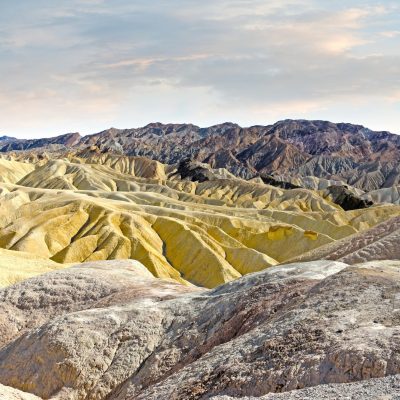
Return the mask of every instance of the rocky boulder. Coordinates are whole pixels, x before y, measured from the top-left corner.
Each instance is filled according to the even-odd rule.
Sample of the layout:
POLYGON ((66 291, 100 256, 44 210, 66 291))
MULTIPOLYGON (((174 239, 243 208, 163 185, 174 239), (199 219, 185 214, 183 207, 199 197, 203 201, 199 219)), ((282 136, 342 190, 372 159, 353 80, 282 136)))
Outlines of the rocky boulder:
POLYGON ((372 206, 373 202, 367 199, 364 199, 356 195, 350 190, 346 186, 340 185, 334 185, 328 187, 324 192, 324 196, 330 198, 333 202, 341 207, 346 211, 351 210, 367 208, 372 206))
POLYGON ((189 180, 195 182, 204 182, 217 179, 233 178, 235 177, 226 170, 222 169, 213 169, 207 164, 198 162, 188 158, 178 163, 176 171, 173 175, 177 175, 183 180, 189 180))

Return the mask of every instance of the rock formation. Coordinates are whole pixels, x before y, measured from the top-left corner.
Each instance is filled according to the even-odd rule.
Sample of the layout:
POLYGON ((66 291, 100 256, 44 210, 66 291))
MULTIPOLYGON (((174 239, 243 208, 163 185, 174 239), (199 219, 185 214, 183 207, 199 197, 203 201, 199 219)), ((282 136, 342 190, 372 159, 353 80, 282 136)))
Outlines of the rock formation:
POLYGON ((81 138, 80 133, 68 133, 70 134, 61 135, 56 137, 39 139, 17 139, 8 137, 4 137, 0 138, 0 152, 6 152, 16 150, 29 150, 39 148, 51 148, 51 146, 56 146, 54 147, 61 146, 70 147, 78 144, 81 138))
MULTIPOLYGON (((233 397, 262 396, 272 392, 284 392, 325 384, 358 382, 400 373, 400 361, 398 351, 400 332, 398 313, 400 309, 396 295, 399 289, 400 263, 383 261, 351 266, 339 262, 325 261, 277 266, 245 277, 212 290, 204 290, 155 279, 140 265, 123 262, 107 261, 69 268, 32 278, 0 291, 0 322, 2 345, 0 352, 0 383, 42 398, 63 399, 201 399, 224 395, 233 397)), ((311 389, 312 393, 325 392, 322 387, 311 389)))
POLYGON ((143 263, 154 276, 211 288, 251 272, 259 271, 366 229, 399 214, 399 206, 385 205, 345 212, 323 193, 300 188, 288 190, 231 177, 227 173, 193 164, 195 173, 183 181, 178 168, 142 158, 102 155, 93 155, 88 160, 74 155, 71 160, 59 159, 41 160, 15 184, 0 184, 0 248, 24 252, 62 264, 111 259, 136 259, 143 263), (209 180, 197 179, 198 168, 207 172, 209 180))
POLYGON ((372 201, 364 199, 356 195, 349 190, 346 186, 340 185, 333 185, 335 186, 330 186, 325 190, 324 195, 328 197, 336 204, 337 204, 342 208, 347 211, 348 210, 361 209, 370 207, 373 205, 372 201))
POLYGON ((211 169, 209 165, 207 164, 196 162, 189 159, 184 159, 177 164, 176 172, 171 176, 177 175, 180 179, 185 180, 190 180, 194 182, 203 182, 211 180, 232 178, 236 178, 225 169, 215 170, 211 169))
POLYGON ((6 400, 41 400, 40 398, 31 394, 26 393, 10 387, 5 386, 0 384, 0 398, 6 400))
POLYGON ((214 396, 210 398, 213 400, 301 400, 321 399, 338 400, 348 400, 346 399, 357 400, 373 399, 384 400, 395 400, 399 398, 400 392, 400 374, 388 377, 371 379, 354 383, 330 384, 321 385, 314 387, 283 393, 271 393, 267 395, 259 397, 246 397, 214 396))
POLYGON ((301 260, 306 261, 323 259, 343 261, 350 264, 376 260, 396 260, 400 259, 400 249, 398 245, 400 238, 400 217, 395 217, 381 223, 370 229, 350 236, 308 252, 294 258, 293 260, 301 260))
POLYGON ((5 158, 0 158, 0 183, 15 183, 31 172, 35 169, 35 165, 30 163, 25 163, 16 161, 12 161, 4 159, 5 158))

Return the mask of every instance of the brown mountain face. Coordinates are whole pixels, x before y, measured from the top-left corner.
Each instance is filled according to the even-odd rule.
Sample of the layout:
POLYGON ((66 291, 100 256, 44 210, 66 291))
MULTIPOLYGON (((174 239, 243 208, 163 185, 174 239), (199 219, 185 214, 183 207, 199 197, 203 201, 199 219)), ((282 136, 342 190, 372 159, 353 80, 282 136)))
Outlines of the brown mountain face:
POLYGON ((345 182, 357 188, 368 191, 389 187, 400 183, 400 136, 386 132, 375 132, 359 125, 321 121, 285 120, 270 126, 256 126, 244 128, 232 123, 224 123, 203 129, 191 124, 170 124, 152 123, 142 128, 132 129, 119 129, 113 128, 81 138, 79 134, 69 134, 47 139, 25 140, 18 140, 10 138, 0 139, 0 151, 40 149, 47 150, 69 148, 74 147, 81 150, 93 146, 103 153, 107 152, 133 156, 144 156, 168 164, 174 164, 189 158, 196 161, 208 163, 214 168, 225 168, 237 176, 247 179, 260 175, 272 175, 275 179, 282 180, 284 176, 297 177, 315 177, 345 182))

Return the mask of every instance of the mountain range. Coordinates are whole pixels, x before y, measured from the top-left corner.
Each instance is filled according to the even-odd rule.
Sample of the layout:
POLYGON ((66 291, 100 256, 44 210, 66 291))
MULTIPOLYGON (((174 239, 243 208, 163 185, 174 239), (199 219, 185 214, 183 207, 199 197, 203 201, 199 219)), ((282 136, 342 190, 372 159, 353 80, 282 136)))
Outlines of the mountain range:
POLYGON ((236 176, 247 179, 259 176, 271 175, 277 180, 299 182, 307 187, 307 177, 343 182, 367 192, 399 185, 400 175, 400 136, 384 131, 373 131, 362 126, 344 123, 337 124, 325 121, 285 120, 268 126, 253 126, 245 129, 234 123, 225 123, 206 128, 201 128, 191 124, 170 124, 152 123, 142 128, 132 129, 118 129, 112 128, 95 134, 82 137, 77 133, 72 133, 50 138, 26 140, 6 137, 0 138, 0 152, 83 149, 89 147, 96 148, 103 152, 132 156, 142 156, 168 164, 176 163, 188 158, 208 164, 214 169, 225 168, 236 176))

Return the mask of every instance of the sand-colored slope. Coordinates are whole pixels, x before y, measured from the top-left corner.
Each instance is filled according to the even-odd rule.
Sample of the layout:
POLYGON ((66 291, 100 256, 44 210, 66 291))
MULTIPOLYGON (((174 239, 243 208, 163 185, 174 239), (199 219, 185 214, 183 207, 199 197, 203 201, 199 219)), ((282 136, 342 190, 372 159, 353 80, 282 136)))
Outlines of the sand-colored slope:
POLYGON ((400 187, 399 185, 395 185, 393 186, 376 190, 367 193, 363 195, 363 197, 376 203, 385 203, 400 204, 400 187))
POLYGON ((65 268, 67 265, 60 264, 48 259, 29 253, 18 251, 13 251, 2 249, 0 249, 0 287, 7 286, 34 276, 57 269, 65 268))
MULTIPOLYGON (((332 211, 319 211, 307 212, 249 208, 228 206, 221 200, 215 205, 216 200, 189 193, 179 192, 163 185, 150 184, 145 189, 154 188, 160 192, 142 191, 140 186, 136 192, 115 192, 96 190, 74 191, 35 188, 3 184, 0 193, 0 248, 26 252, 61 263, 72 263, 112 259, 136 259, 143 263, 154 276, 208 287, 212 287, 237 278, 246 273, 262 270, 349 235, 368 228, 394 215, 399 215, 400 208, 396 206, 385 206, 347 212, 332 206, 332 211)), ((214 194, 221 188, 221 183, 216 181, 214 194)), ((312 199, 317 200, 317 195, 311 195, 312 199)))
POLYGON ((0 384, 0 399, 9 400, 41 400, 41 398, 31 394, 6 386, 0 384))
POLYGON ((320 259, 339 260, 351 264, 375 260, 396 260, 400 259, 400 249, 399 245, 400 239, 400 217, 394 217, 381 223, 370 229, 355 234, 338 241, 327 244, 297 257, 293 260, 298 260, 307 261, 320 259))
MULTIPOLYGON (((215 287, 223 282, 227 282, 240 277, 241 275, 226 259, 226 254, 223 248, 218 241, 208 235, 205 230, 193 224, 189 224, 170 218, 158 217, 152 227, 164 243, 164 250, 165 256, 171 265, 175 266, 187 280, 196 283, 200 283, 204 286, 209 287, 215 287)), ((264 267, 268 266, 266 263, 264 267)))
MULTIPOLYGON (((306 189, 286 190, 262 184, 252 183, 237 179, 220 179, 203 182, 196 182, 177 180, 174 174, 168 176, 164 173, 168 167, 159 163, 153 164, 149 161, 148 165, 142 160, 132 159, 121 157, 117 159, 113 158, 105 158, 104 165, 98 164, 86 164, 61 160, 51 160, 39 167, 19 181, 19 185, 36 188, 67 190, 82 190, 118 192, 154 192, 187 202, 202 202, 210 204, 249 208, 266 209, 275 209, 299 211, 335 211, 337 206, 317 193, 306 189)), ((86 162, 89 160, 76 160, 86 162)))
MULTIPOLYGON (((110 168, 99 165, 94 166, 81 164, 71 163, 64 160, 51 160, 44 165, 39 167, 34 171, 19 181, 19 184, 30 187, 39 187, 48 189, 89 190, 101 190, 106 191, 131 190, 129 183, 130 177, 126 176, 122 180, 119 173, 110 168)), ((132 184, 132 191, 134 187, 132 184)))
POLYGON ((159 180, 166 179, 167 173, 171 168, 168 166, 157 161, 144 157, 138 157, 120 156, 106 153, 104 154, 94 154, 91 152, 83 158, 83 154, 71 157, 71 162, 85 163, 92 165, 104 165, 120 173, 126 174, 137 177, 149 179, 157 179, 159 180))
POLYGON ((11 160, 8 160, 4 158, 0 157, 0 182, 7 183, 15 183, 22 179, 25 176, 32 172, 36 168, 33 164, 11 160))
MULTIPOLYGON (((14 250, 29 252, 59 262, 66 263, 110 259, 132 258, 143 262, 155 276, 174 279, 182 282, 181 273, 195 284, 212 287, 242 275, 225 260, 226 253, 216 240, 200 227, 203 223, 189 224, 179 220, 156 215, 158 210, 162 215, 164 209, 156 207, 147 210, 131 203, 93 198, 80 194, 62 192, 57 196, 51 191, 36 192, 25 188, 25 196, 41 196, 35 200, 24 204, 15 210, 13 215, 4 216, 6 224, 0 233, 0 246, 14 250), (196 254, 195 262, 181 256, 185 252, 196 254), (207 265, 214 270, 207 270, 207 265)), ((265 264, 261 254, 254 268, 261 269, 277 262, 265 257, 265 264)), ((241 248, 245 258, 247 248, 239 242, 232 240, 231 249, 241 248)), ((254 250, 248 250, 254 259, 254 250)))
MULTIPOLYGON (((180 179, 173 167, 140 157, 117 156, 90 152, 86 154, 72 154, 60 159, 33 158, 30 172, 23 175, 16 185, 0 184, 0 248, 26 252, 61 264, 113 259, 136 259, 143 263, 154 276, 212 288, 248 273, 265 269, 369 228, 389 218, 400 214, 400 207, 388 205, 346 212, 316 191, 304 189, 287 190, 255 182, 248 182, 241 179, 211 176, 211 180, 200 182, 180 179)), ((14 156, 24 161, 26 156, 21 154, 14 156)), ((11 156, 8 163, 23 164, 12 160, 11 156)))

